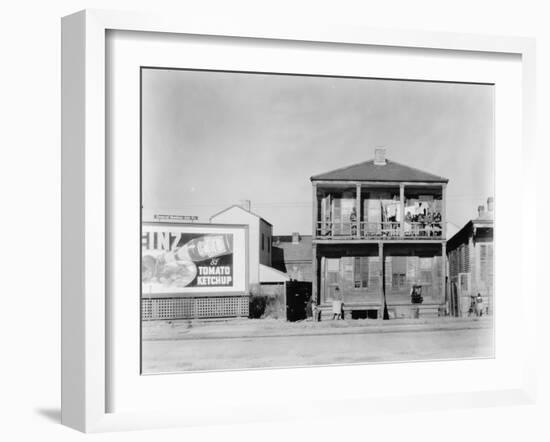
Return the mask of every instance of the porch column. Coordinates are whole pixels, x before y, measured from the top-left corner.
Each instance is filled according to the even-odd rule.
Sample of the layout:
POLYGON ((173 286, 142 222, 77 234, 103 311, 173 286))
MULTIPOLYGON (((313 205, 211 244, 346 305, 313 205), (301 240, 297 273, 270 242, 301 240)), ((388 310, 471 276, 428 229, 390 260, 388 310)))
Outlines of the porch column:
MULTIPOLYGON (((442 261, 441 259, 442 265, 442 273, 441 271, 442 279, 441 283, 442 287, 442 298, 444 302, 448 301, 448 298, 446 298, 446 289, 447 289, 446 285, 447 263, 446 248, 446 244, 444 241, 442 244, 442 261)), ((447 310, 450 306, 446 303, 446 308, 447 310)))
POLYGON ((380 278, 379 276, 380 292, 380 306, 378 314, 378 320, 383 320, 384 310, 384 286, 385 282, 384 273, 384 259, 383 242, 378 242, 379 256, 379 272, 380 278))
POLYGON ((357 215, 356 226, 356 234, 357 238, 361 238, 361 186, 358 182, 356 185, 356 211, 357 215))
POLYGON ((446 188, 446 184, 442 184, 442 204, 441 211, 442 211, 441 215, 442 227, 441 225, 442 231, 442 239, 446 240, 446 188))
POLYGON ((312 260, 312 297, 319 305, 320 301, 318 291, 318 286, 319 274, 317 254, 317 245, 313 243, 312 248, 312 255, 313 253, 312 260))
POLYGON ((400 237, 404 238, 404 221, 405 217, 404 208, 404 184, 400 182, 400 208, 401 212, 400 233, 400 237))
POLYGON ((318 215, 318 202, 317 189, 317 185, 314 181, 312 184, 312 238, 316 238, 317 237, 318 215))
POLYGON ((326 264, 326 258, 324 257, 320 257, 318 261, 320 267, 319 268, 319 274, 320 274, 319 278, 318 293, 316 301, 319 306, 326 299, 325 288, 326 285, 324 281, 326 264))

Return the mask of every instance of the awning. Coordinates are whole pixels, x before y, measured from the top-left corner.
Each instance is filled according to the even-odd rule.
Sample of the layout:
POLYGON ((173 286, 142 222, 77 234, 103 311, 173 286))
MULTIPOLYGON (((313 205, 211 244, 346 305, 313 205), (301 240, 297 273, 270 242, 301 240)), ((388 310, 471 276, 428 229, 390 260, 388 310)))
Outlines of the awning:
POLYGON ((275 283, 289 281, 290 279, 288 275, 282 272, 271 267, 260 264, 260 283, 275 283))

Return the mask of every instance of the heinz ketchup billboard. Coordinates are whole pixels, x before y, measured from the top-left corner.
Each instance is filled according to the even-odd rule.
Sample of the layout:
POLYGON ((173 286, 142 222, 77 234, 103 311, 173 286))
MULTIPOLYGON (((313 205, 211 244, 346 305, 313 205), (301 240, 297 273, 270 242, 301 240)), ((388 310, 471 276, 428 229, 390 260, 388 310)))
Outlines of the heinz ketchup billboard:
POLYGON ((141 275, 143 295, 154 294, 243 291, 246 289, 246 228, 242 226, 229 226, 201 224, 144 223, 142 227, 141 244, 141 275))

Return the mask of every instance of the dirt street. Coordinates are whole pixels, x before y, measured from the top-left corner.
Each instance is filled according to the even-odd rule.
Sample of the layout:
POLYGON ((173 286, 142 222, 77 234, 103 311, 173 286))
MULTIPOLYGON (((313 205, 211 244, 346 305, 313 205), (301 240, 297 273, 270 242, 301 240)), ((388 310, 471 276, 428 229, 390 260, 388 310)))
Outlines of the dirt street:
POLYGON ((385 331, 366 330, 361 328, 340 333, 324 330, 321 334, 292 335, 288 336, 277 334, 258 337, 246 336, 224 337, 217 336, 177 339, 144 340, 142 348, 143 354, 143 373, 256 368, 265 367, 282 367, 380 362, 489 357, 493 357, 493 332, 491 324, 487 323, 475 327, 461 326, 446 329, 440 328, 408 326, 402 329, 396 328, 385 331))

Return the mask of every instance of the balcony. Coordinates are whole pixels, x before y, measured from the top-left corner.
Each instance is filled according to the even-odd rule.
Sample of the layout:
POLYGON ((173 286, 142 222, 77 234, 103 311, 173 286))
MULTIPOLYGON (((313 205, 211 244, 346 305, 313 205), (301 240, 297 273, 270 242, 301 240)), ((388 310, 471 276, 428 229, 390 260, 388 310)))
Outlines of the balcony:
POLYGON ((405 221, 401 230, 401 222, 336 222, 317 222, 317 225, 314 237, 319 240, 332 240, 336 241, 349 240, 439 240, 443 239, 442 226, 441 222, 409 222, 405 221))

